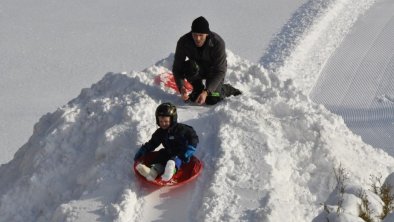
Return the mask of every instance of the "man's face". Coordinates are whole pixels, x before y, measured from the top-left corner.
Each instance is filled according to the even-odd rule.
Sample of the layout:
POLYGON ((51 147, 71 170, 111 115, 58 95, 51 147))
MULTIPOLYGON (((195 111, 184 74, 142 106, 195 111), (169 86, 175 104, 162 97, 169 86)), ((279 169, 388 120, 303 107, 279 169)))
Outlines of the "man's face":
POLYGON ((192 33, 192 35, 194 42, 197 47, 202 47, 204 44, 208 35, 209 34, 199 33, 192 33))
POLYGON ((168 129, 170 127, 171 123, 171 117, 167 116, 160 116, 158 117, 159 121, 159 124, 160 128, 164 129, 168 129))

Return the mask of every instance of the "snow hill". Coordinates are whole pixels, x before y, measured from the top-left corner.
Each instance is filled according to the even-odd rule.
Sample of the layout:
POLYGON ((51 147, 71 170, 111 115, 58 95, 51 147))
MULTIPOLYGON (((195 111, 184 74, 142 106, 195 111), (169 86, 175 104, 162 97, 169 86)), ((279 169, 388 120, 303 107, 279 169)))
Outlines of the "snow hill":
POLYGON ((321 205, 334 190, 336 184, 333 169, 341 166, 347 170, 352 185, 358 187, 367 187, 370 175, 380 174, 384 177, 393 172, 394 159, 380 150, 365 144, 347 128, 341 118, 329 112, 322 106, 313 103, 289 81, 283 82, 259 66, 239 58, 228 51, 229 63, 228 81, 245 92, 242 96, 231 98, 215 106, 197 107, 183 104, 174 92, 154 84, 154 76, 168 70, 172 56, 141 72, 121 73, 109 73, 100 81, 88 89, 84 89, 79 96, 55 112, 46 115, 35 125, 32 137, 16 154, 13 160, 0 168, 1 181, 0 185, 1 201, 0 207, 1 221, 92 221, 98 219, 106 221, 148 221, 159 220, 170 221, 175 218, 179 220, 214 221, 290 221, 310 221, 322 211, 321 205), (205 168, 198 181, 178 190, 164 189, 152 190, 139 183, 131 171, 132 157, 141 144, 149 139, 155 128, 154 110, 163 101, 173 101, 178 106, 180 122, 184 122, 195 127, 201 141, 196 155, 204 161, 205 168))
MULTIPOLYGON (((371 5, 373 1, 338 0, 326 1, 308 1, 298 12, 272 43, 260 64, 254 64, 235 55, 228 50, 228 70, 227 81, 244 92, 242 96, 232 97, 214 106, 192 106, 184 104, 172 90, 154 84, 154 77, 171 69, 173 55, 140 72, 120 73, 109 73, 91 88, 83 89, 79 96, 54 112, 43 116, 34 127, 34 132, 29 140, 15 155, 13 160, 0 167, 0 221, 276 221, 363 221, 358 217, 361 200, 357 193, 364 188, 376 218, 381 213, 382 201, 373 193, 368 190, 371 185, 370 176, 381 176, 389 184, 394 185, 394 159, 382 150, 366 144, 345 125, 343 119, 310 100, 308 94, 322 67, 357 17, 371 5), (159 104, 170 100, 178 106, 179 120, 194 127, 201 139, 196 154, 204 163, 204 171, 197 180, 177 189, 153 189, 142 184, 131 171, 132 157, 141 144, 147 141, 156 128, 154 111, 159 104), (347 179, 344 191, 338 185, 333 171, 344 168, 347 179)), ((394 214, 390 214, 383 222, 393 221, 394 214)))

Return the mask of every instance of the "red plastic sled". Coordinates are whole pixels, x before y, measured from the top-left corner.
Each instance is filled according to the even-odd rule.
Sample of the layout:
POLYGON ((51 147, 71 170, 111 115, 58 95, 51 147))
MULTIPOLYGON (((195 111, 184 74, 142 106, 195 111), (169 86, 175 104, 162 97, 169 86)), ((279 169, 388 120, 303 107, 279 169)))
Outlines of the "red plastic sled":
MULTIPOLYGON (((163 83, 165 87, 171 88, 178 92, 179 92, 177 87, 175 81, 173 74, 171 72, 167 72, 157 75, 155 78, 155 83, 159 85, 161 84, 159 83, 163 83)), ((188 93, 190 93, 191 92, 193 88, 191 84, 189 82, 185 80, 184 83, 184 85, 188 93)))
POLYGON ((201 172, 202 172, 203 166, 202 162, 197 158, 193 155, 189 163, 183 163, 180 169, 176 173, 170 181, 161 181, 160 175, 153 181, 149 181, 144 177, 136 170, 136 166, 141 162, 149 166, 153 160, 158 156, 158 152, 152 152, 145 155, 141 158, 134 162, 134 167, 133 165, 134 172, 138 178, 147 183, 158 186, 177 186, 182 185, 188 183, 198 177, 201 172))

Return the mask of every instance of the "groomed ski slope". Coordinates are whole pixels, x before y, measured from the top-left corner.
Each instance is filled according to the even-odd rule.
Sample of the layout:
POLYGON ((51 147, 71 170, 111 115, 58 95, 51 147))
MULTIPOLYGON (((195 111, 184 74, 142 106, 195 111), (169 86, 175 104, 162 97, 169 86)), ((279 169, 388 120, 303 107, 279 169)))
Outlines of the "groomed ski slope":
MULTIPOLYGON (((267 69, 242 59, 228 51, 228 74, 227 81, 244 92, 242 96, 233 97, 215 106, 191 106, 183 104, 173 91, 155 85, 153 80, 156 75, 167 71, 172 63, 172 55, 141 72, 121 73, 109 73, 100 81, 88 89, 84 89, 79 96, 55 112, 43 116, 35 126, 33 136, 16 154, 12 161, 0 167, 0 221, 183 221, 327 221, 328 217, 336 221, 357 221, 357 201, 356 190, 361 188, 368 189, 370 175, 381 175, 385 178, 394 171, 394 159, 382 150, 363 143, 360 137, 352 133, 341 118, 309 100, 306 92, 308 87, 298 87, 297 78, 286 80, 282 74, 303 71, 306 82, 311 86, 322 66, 351 25, 347 23, 337 32, 330 32, 338 41, 324 54, 317 46, 309 48, 310 52, 321 53, 317 65, 303 54, 297 54, 304 41, 314 35, 325 36, 325 29, 314 32, 316 25, 321 28, 326 14, 348 6, 345 10, 353 9, 353 17, 365 11, 371 3, 349 6, 355 1, 329 1, 294 38, 287 39, 288 54, 276 54, 282 59, 273 63, 272 69, 267 69), (131 172, 132 157, 141 144, 147 141, 155 129, 154 110, 160 102, 171 101, 178 105, 179 121, 194 126, 201 140, 196 154, 204 163, 204 173, 194 182, 175 190, 165 188, 158 190, 143 186, 131 172), (345 212, 338 217, 324 212, 320 203, 325 202, 334 208, 338 201, 333 169, 341 166, 345 168, 349 176, 345 212)), ((311 1, 303 8, 320 6, 311 1)), ((337 19, 343 19, 341 11, 337 11, 337 19)), ((374 207, 378 210, 380 202, 375 200, 374 207)), ((277 38, 286 37, 287 33, 283 32, 277 38)), ((371 198, 377 198, 368 192, 371 198)))
POLYGON ((394 46, 393 42, 394 32, 394 1, 386 0, 380 0, 375 3, 368 12, 357 21, 350 32, 326 64, 312 90, 310 97, 313 101, 324 105, 333 112, 342 116, 347 124, 353 131, 362 136, 363 140, 372 145, 383 149, 393 157, 394 151, 393 147, 394 141, 394 124, 393 126, 394 116, 393 108, 394 102, 394 46))

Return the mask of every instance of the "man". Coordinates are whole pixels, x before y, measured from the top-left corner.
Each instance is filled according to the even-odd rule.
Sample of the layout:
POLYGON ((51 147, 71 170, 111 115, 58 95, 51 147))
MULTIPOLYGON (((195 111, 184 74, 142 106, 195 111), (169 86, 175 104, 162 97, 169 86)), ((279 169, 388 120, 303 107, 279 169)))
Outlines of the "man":
POLYGON ((241 94, 241 92, 228 84, 223 84, 227 69, 227 62, 225 50, 225 44, 222 38, 217 34, 209 30, 209 22, 204 17, 200 16, 192 22, 191 31, 180 38, 177 43, 173 68, 174 77, 182 99, 187 102, 190 101, 195 102, 201 105, 206 104, 215 104, 224 98, 232 95, 236 96, 241 94), (184 86, 184 79, 187 79, 193 87, 192 93, 189 96, 184 86), (202 80, 206 80, 204 85, 202 80))

